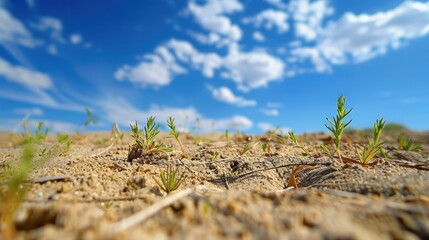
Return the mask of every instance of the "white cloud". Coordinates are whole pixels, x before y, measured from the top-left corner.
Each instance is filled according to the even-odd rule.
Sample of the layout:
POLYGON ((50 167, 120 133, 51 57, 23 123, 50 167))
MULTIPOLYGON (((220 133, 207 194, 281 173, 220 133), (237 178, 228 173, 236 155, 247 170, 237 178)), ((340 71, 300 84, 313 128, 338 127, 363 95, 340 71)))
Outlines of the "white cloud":
POLYGON ((427 35, 429 32, 429 2, 424 3, 413 1, 406 1, 394 9, 376 13, 371 15, 365 14, 356 15, 352 13, 346 13, 338 21, 331 21, 325 28, 318 30, 318 38, 315 46, 309 47, 299 47, 291 50, 292 55, 297 58, 298 62, 308 59, 313 63, 317 72, 322 72, 331 71, 331 65, 337 65, 351 62, 356 63, 365 61, 384 54, 390 50, 396 49, 404 45, 405 41, 427 35))
POLYGON ((287 22, 288 18, 288 14, 284 12, 279 10, 268 9, 261 12, 255 16, 254 17, 246 18, 243 19, 243 23, 248 24, 252 24, 256 27, 260 27, 262 26, 267 29, 271 29, 275 27, 277 28, 278 33, 282 33, 286 32, 289 28, 289 26, 287 22))
POLYGON ((265 37, 261 32, 257 31, 256 30, 253 34, 253 39, 255 39, 257 41, 261 42, 265 41, 265 37))
POLYGON ((279 115, 279 111, 276 109, 261 109, 261 112, 266 115, 269 116, 277 116, 279 115))
POLYGON ((249 129, 253 126, 253 122, 245 116, 236 115, 230 118, 218 119, 214 119, 206 118, 195 109, 193 107, 181 108, 167 107, 151 106, 148 110, 144 111, 137 108, 125 100, 120 98, 120 99, 105 100, 99 103, 100 106, 104 111, 108 120, 115 122, 123 126, 127 126, 137 120, 140 124, 144 123, 149 116, 156 116, 156 121, 162 124, 166 123, 167 119, 171 116, 175 118, 176 125, 181 129, 190 129, 192 126, 199 125, 200 131, 205 132, 215 130, 236 129, 245 130, 249 129))
POLYGON ((225 87, 216 88, 209 86, 209 90, 211 91, 212 95, 216 100, 241 107, 252 106, 256 106, 257 102, 254 100, 249 100, 239 96, 234 95, 234 94, 229 88, 225 87))
POLYGON ((386 53, 389 49, 395 49, 402 45, 402 41, 427 35, 429 32, 429 2, 424 3, 413 1, 405 1, 404 3, 389 11, 381 12, 372 15, 364 14, 356 15, 352 13, 346 13, 337 22, 330 22, 327 26, 321 33, 321 37, 317 45, 318 50, 333 64, 341 64, 347 62, 349 55, 354 62, 361 62, 386 53))
POLYGON ((236 45, 235 47, 230 48, 228 55, 224 59, 224 66, 227 70, 222 73, 223 77, 231 79, 238 84, 239 89, 243 91, 249 91, 249 90, 266 86, 272 81, 279 80, 283 77, 284 63, 279 59, 263 51, 241 52, 236 45))
POLYGON ((56 46, 52 44, 48 46, 47 50, 49 54, 54 55, 58 55, 58 51, 56 46))
POLYGON ((22 22, 15 18, 4 8, 0 6, 0 44, 2 43, 9 44, 7 43, 20 45, 31 48, 41 44, 41 41, 33 38, 31 34, 22 22))
POLYGON ((34 23, 31 23, 32 28, 33 28, 39 31, 46 32, 44 31, 50 32, 50 37, 55 40, 62 43, 65 43, 66 41, 62 35, 63 26, 62 23, 59 19, 53 17, 43 16, 45 17, 40 17, 38 22, 34 23))
POLYGON ((12 65, 4 59, 0 58, 0 76, 3 76, 7 80, 17 83, 26 87, 33 90, 44 90, 52 88, 53 84, 52 80, 47 74, 31 70, 20 66, 16 66, 12 65))
POLYGON ((70 37, 70 42, 73 44, 78 44, 82 42, 82 40, 83 40, 81 35, 76 33, 74 35, 73 33, 70 37))
POLYGON ((119 80, 127 80, 137 83, 141 83, 143 86, 150 85, 157 87, 169 85, 175 75, 187 72, 183 67, 179 66, 178 63, 187 63, 191 68, 202 71, 203 75, 210 78, 214 76, 216 70, 221 70, 221 77, 230 79, 237 83, 240 90, 247 91, 256 88, 267 86, 269 82, 279 80, 283 75, 284 64, 281 60, 263 51, 241 52, 235 44, 230 46, 228 53, 224 58, 215 53, 202 53, 195 49, 189 42, 173 39, 168 42, 160 46, 156 49, 154 54, 148 54, 144 56, 145 59, 135 66, 124 65, 116 71, 115 78, 119 80))
POLYGON ((14 113, 27 116, 40 116, 44 114, 43 110, 39 108, 17 108, 19 109, 14 109, 14 113))
POLYGON ((321 29, 324 18, 333 14, 334 10, 329 4, 327 0, 318 0, 314 1, 308 0, 291 0, 289 4, 289 10, 293 17, 294 23, 295 33, 297 37, 301 37, 308 41, 316 40, 318 33, 321 29))
POLYGON ((203 5, 199 5, 194 1, 190 1, 188 5, 188 10, 194 17, 196 21, 200 24, 202 28, 211 32, 219 34, 226 37, 231 40, 236 41, 240 40, 242 36, 242 32, 238 25, 232 24, 230 19, 225 15, 244 10, 243 9, 243 5, 237 0, 209 0, 203 5))
POLYGON ((266 2, 275 6, 281 9, 287 9, 287 5, 286 4, 281 1, 283 0, 265 0, 266 2))

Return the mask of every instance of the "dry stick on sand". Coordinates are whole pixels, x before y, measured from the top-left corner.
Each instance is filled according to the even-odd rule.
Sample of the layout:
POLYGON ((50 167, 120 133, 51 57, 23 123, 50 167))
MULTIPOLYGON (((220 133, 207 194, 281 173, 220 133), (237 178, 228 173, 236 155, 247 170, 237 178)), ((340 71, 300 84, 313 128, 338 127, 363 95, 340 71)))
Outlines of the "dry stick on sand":
POLYGON ((126 230, 144 221, 158 212, 164 208, 189 195, 195 192, 194 188, 189 188, 172 195, 166 197, 152 205, 135 214, 116 223, 111 227, 110 234, 117 234, 126 230))

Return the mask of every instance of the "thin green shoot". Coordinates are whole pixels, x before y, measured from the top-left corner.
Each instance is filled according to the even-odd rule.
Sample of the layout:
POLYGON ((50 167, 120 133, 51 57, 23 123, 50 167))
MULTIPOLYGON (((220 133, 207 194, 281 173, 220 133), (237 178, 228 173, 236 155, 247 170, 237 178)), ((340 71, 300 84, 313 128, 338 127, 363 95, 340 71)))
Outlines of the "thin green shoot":
POLYGON ((397 138, 398 147, 399 150, 410 151, 418 151, 422 149, 421 145, 419 144, 414 143, 414 141, 410 138, 408 138, 406 139, 404 134, 402 132, 397 138))
POLYGON ((230 130, 226 129, 224 134, 227 144, 228 147, 230 145, 229 140, 229 131, 230 130))
POLYGON ((306 156, 306 155, 310 155, 310 154, 306 147, 300 144, 296 136, 293 131, 289 131, 288 133, 290 138, 295 145, 296 148, 298 148, 302 150, 302 154, 306 156))
POLYGON ((184 181, 186 179, 186 175, 184 173, 180 173, 177 168, 172 168, 170 164, 168 164, 166 170, 161 170, 159 177, 159 181, 158 179, 154 179, 157 184, 162 190, 168 194, 173 191, 177 190, 184 181))
POLYGON ((251 148, 250 148, 249 144, 244 144, 243 146, 239 146, 239 149, 237 150, 240 156, 242 156, 249 151, 250 151, 251 148))
POLYGON ((138 125, 137 120, 134 125, 130 124, 131 131, 131 135, 139 148, 143 149, 143 154, 147 155, 156 152, 171 152, 172 149, 164 146, 164 144, 160 143, 155 143, 155 138, 160 132, 160 124, 155 124, 155 117, 148 117, 146 125, 143 130, 144 131, 140 131, 138 125))
POLYGON ((211 161, 215 161, 218 156, 219 156, 219 152, 214 152, 211 158, 211 161))
POLYGON ((169 134, 170 135, 174 137, 178 143, 180 147, 182 153, 182 157, 187 158, 189 158, 189 156, 184 149, 184 148, 179 138, 179 133, 176 129, 175 123, 174 122, 174 118, 170 117, 167 121, 167 125, 170 129, 171 130, 169 134))
POLYGON ((367 164, 372 159, 376 156, 376 154, 380 153, 382 149, 382 146, 384 142, 379 142, 381 134, 386 122, 384 119, 376 120, 374 124, 373 133, 373 139, 368 138, 368 144, 364 146, 360 153, 356 148, 356 153, 359 159, 363 164, 367 164))
POLYGON ((29 174, 33 167, 33 158, 35 154, 35 150, 32 143, 27 143, 24 147, 23 153, 18 164, 14 165, 11 169, 6 172, 5 176, 2 177, 1 182, 6 184, 1 186, 0 193, 0 214, 1 218, 0 223, 0 229, 2 229, 1 235, 5 239, 15 239, 16 233, 16 229, 13 217, 16 211, 21 204, 27 191, 27 187, 25 184, 29 174))
POLYGON ((91 110, 89 108, 85 108, 85 112, 87 117, 84 124, 85 128, 89 126, 91 124, 95 125, 97 122, 97 118, 96 116, 92 114, 91 110))
POLYGON ((351 113, 352 109, 351 109, 347 111, 345 107, 346 101, 346 97, 340 96, 339 96, 337 100, 337 114, 332 120, 328 118, 326 118, 329 124, 325 124, 325 127, 332 133, 334 137, 335 151, 333 155, 337 152, 338 157, 341 162, 343 162, 342 159, 340 149, 341 139, 344 131, 346 127, 350 124, 352 120, 349 121, 345 123, 344 121, 345 117, 346 117, 351 113))

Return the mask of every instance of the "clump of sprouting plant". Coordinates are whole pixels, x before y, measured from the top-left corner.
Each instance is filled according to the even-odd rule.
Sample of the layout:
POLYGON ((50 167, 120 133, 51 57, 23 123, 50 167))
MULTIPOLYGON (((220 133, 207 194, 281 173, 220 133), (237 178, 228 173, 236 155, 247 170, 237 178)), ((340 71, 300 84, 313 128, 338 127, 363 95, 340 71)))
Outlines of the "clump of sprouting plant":
POLYGON ((378 120, 378 118, 374 124, 373 133, 373 137, 372 141, 368 136, 368 144, 364 146, 362 150, 358 152, 358 149, 356 149, 356 153, 359 159, 362 163, 367 164, 370 160, 374 158, 377 153, 382 153, 382 146, 384 142, 379 142, 382 130, 383 130, 386 121, 383 119, 378 120))
POLYGON ((422 149, 421 145, 419 144, 414 143, 414 141, 410 138, 408 138, 406 139, 404 134, 402 133, 400 134, 399 134, 397 138, 398 148, 399 150, 410 151, 417 151, 422 149))
POLYGON ((242 156, 246 153, 251 149, 249 144, 243 144, 241 147, 240 145, 238 150, 237 150, 240 156, 242 156))
POLYGON ((302 150, 302 154, 305 155, 310 155, 310 154, 306 147, 302 145, 299 143, 297 138, 293 131, 289 131, 288 133, 290 138, 295 145, 295 147, 300 149, 302 150))
POLYGON ((186 175, 184 173, 180 173, 178 169, 176 168, 172 168, 170 164, 168 164, 165 171, 161 170, 159 177, 159 180, 155 178, 155 181, 160 188, 165 192, 168 194, 173 191, 177 190, 184 181, 186 179, 186 175))
POLYGON ((344 122, 344 119, 351 113, 352 109, 351 109, 347 111, 345 107, 346 101, 346 97, 340 96, 337 100, 337 114, 332 120, 328 118, 326 118, 329 124, 325 124, 325 127, 333 134, 334 138, 333 140, 335 145, 335 150, 332 154, 326 146, 321 148, 323 151, 328 150, 329 154, 329 155, 333 156, 336 153, 341 162, 343 162, 342 159, 340 149, 341 139, 344 132, 344 129, 350 124, 352 120, 348 121, 349 122, 344 122))
POLYGON ((25 119, 21 124, 24 130, 23 136, 24 140, 23 139, 24 144, 31 143, 39 144, 45 141, 47 137, 49 130, 49 129, 44 127, 44 123, 42 122, 38 122, 37 128, 35 134, 28 130, 27 125, 28 122, 25 119))
POLYGON ((72 142, 72 141, 69 135, 67 134, 58 134, 57 137, 58 143, 64 146, 65 146, 65 151, 68 151, 70 149, 72 142))
POLYGON ((87 117, 85 121, 84 126, 87 127, 92 123, 94 126, 97 122, 97 118, 96 116, 92 114, 91 110, 89 108, 85 108, 85 112, 87 117))
POLYGON ((215 161, 218 156, 219 156, 219 152, 217 151, 215 152, 214 152, 211 158, 211 161, 215 161))
POLYGON ((16 211, 22 202, 27 191, 27 187, 25 183, 29 174, 33 167, 33 159, 36 152, 32 143, 27 143, 24 147, 23 153, 18 164, 14 165, 9 170, 5 170, 5 175, 0 177, 2 184, 0 187, 0 222, 1 236, 5 239, 15 239, 16 235, 16 229, 13 218, 16 211))
POLYGON ((179 138, 179 133, 176 129, 175 123, 174 122, 174 118, 170 117, 167 121, 167 125, 170 129, 171 130, 169 134, 175 138, 179 145, 182 153, 182 157, 187 158, 189 158, 189 156, 184 149, 184 148, 179 138))
POLYGON ((143 131, 140 130, 137 121, 136 121, 134 125, 130 123, 131 132, 132 132, 131 136, 135 141, 133 148, 137 148, 142 150, 142 155, 147 155, 158 152, 167 152, 171 151, 171 148, 166 147, 164 144, 155 142, 155 138, 160 132, 160 124, 155 124, 155 117, 150 116, 147 120, 146 126, 144 127, 143 131))

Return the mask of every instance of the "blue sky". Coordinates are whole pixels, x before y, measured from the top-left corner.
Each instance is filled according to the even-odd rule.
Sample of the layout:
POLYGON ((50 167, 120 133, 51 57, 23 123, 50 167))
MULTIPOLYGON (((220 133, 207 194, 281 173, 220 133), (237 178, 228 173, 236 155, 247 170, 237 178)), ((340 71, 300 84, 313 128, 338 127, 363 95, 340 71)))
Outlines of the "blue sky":
POLYGON ((349 107, 353 107, 351 128, 371 127, 375 119, 384 117, 388 122, 401 123, 416 130, 429 130, 429 1, 369 0, 350 1, 328 0, 197 0, 130 0, 126 1, 100 0, 87 1, 29 0, 0 0, 0 129, 15 130, 22 119, 27 118, 32 126, 43 120, 53 131, 84 131, 85 107, 90 108, 100 121, 88 130, 108 130, 115 121, 127 131, 130 122, 137 120, 142 123, 152 114, 162 123, 170 116, 175 117, 177 125, 183 130, 220 131, 237 128, 247 133, 260 133, 273 128, 292 129, 298 132, 324 130, 325 118, 335 115, 336 98, 340 95, 347 95, 349 107))

